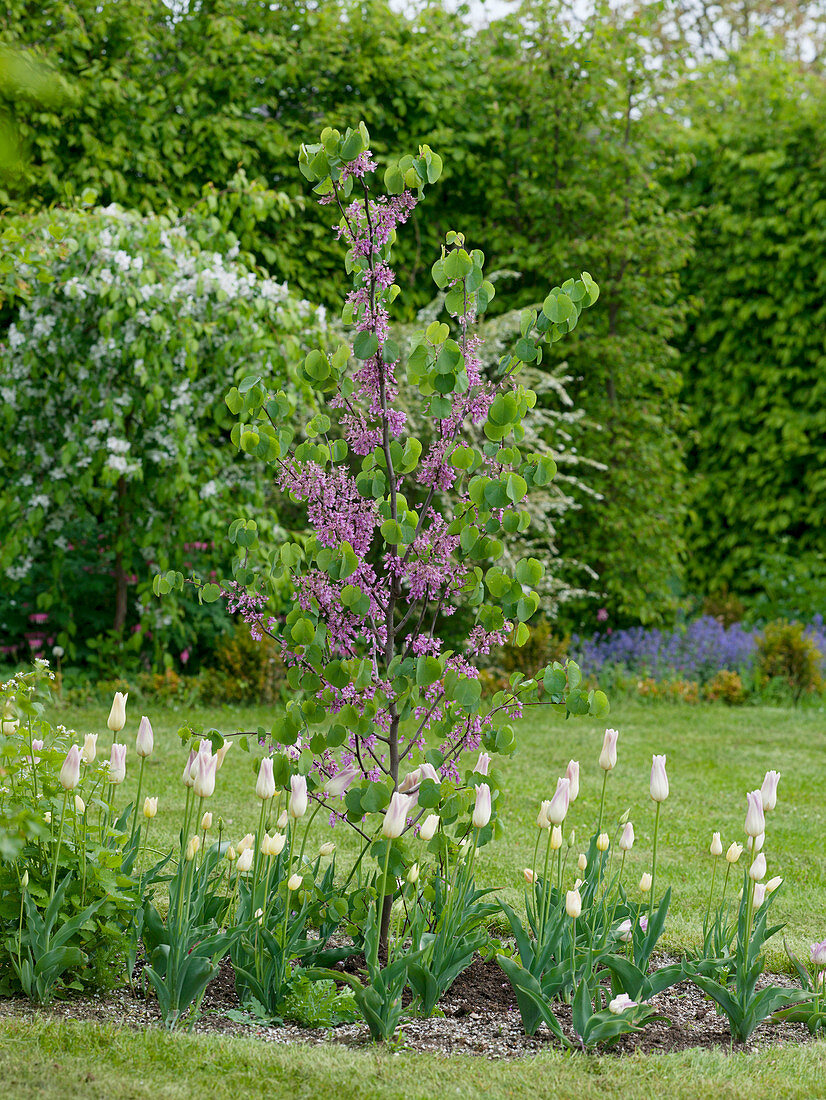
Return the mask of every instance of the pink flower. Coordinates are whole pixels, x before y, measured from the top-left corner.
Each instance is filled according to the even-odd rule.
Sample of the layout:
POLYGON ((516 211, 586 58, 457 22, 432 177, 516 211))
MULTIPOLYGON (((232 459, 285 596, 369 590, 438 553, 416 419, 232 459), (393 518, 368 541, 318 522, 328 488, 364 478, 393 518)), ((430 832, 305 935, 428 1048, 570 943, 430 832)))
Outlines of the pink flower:
POLYGON ((765 832, 765 819, 763 805, 762 794, 760 790, 756 790, 747 794, 747 811, 744 828, 747 835, 753 837, 757 837, 765 832))
POLYGON ((761 789, 761 793, 762 803, 764 811, 770 811, 775 809, 777 801, 777 789, 780 778, 780 773, 776 771, 772 770, 766 773, 761 789))
POLYGON ((473 826, 479 829, 483 828, 489 823, 492 812, 492 803, 490 787, 484 783, 475 787, 476 793, 476 799, 472 819, 473 826))
POLYGON ((489 754, 483 751, 479 755, 477 762, 473 769, 475 773, 487 776, 488 774, 491 758, 489 754))
POLYGON ((72 790, 78 785, 80 778, 80 765, 81 761, 80 750, 78 746, 72 745, 68 752, 60 771, 59 778, 60 783, 63 788, 68 791, 72 790))
POLYGON ((547 816, 552 825, 561 825, 567 815, 570 799, 569 795, 570 781, 566 778, 558 778, 557 787, 548 807, 547 812, 547 816))
POLYGON ((382 824, 382 834, 389 839, 394 839, 400 837, 406 825, 408 810, 412 802, 406 795, 396 790, 392 796, 382 824))

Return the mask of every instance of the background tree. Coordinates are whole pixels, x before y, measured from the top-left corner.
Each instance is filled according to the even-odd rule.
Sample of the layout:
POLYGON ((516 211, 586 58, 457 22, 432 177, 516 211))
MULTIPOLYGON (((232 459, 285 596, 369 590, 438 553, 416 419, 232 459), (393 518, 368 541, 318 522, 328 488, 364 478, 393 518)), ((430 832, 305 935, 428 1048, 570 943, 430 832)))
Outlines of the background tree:
MULTIPOLYGON (((226 448, 224 396, 236 373, 256 369, 264 376, 288 383, 287 363, 310 332, 323 339, 323 312, 289 293, 286 286, 252 269, 210 210, 218 201, 213 195, 183 218, 138 215, 113 206, 104 209, 52 212, 20 220, 26 259, 15 266, 17 277, 30 291, 14 313, 0 349, 0 511, 4 533, 0 561, 4 573, 3 634, 19 640, 30 620, 50 623, 39 635, 58 641, 73 654, 109 626, 121 637, 127 625, 154 634, 153 649, 162 648, 169 609, 156 622, 147 613, 148 564, 165 565, 174 540, 208 545, 228 521, 227 509, 251 459, 232 461, 226 448), (29 263, 38 240, 46 261, 29 263), (224 256, 208 247, 217 242, 229 250, 224 256)), ((252 191, 239 179, 235 201, 272 203, 266 194, 252 191)), ((253 511, 265 501, 265 488, 252 476, 246 502, 253 511)))
POLYGON ((744 596, 776 583, 782 576, 797 576, 798 606, 787 611, 806 615, 820 608, 806 606, 811 573, 823 570, 826 487, 824 444, 826 437, 826 363, 822 335, 826 317, 823 274, 826 263, 826 201, 823 194, 826 88, 821 79, 780 58, 768 42, 732 65, 713 66, 710 79, 691 83, 685 92, 693 123, 688 138, 694 165, 688 177, 674 184, 675 201, 700 211, 697 223, 697 251, 685 282, 695 304, 682 343, 682 364, 693 429, 688 457, 692 488, 689 576, 696 590, 706 593, 725 586, 744 596), (772 577, 761 575, 770 562, 772 577))
POLYGON ((493 23, 484 38, 500 111, 492 115, 494 160, 498 167, 490 218, 477 232, 498 263, 523 271, 513 295, 520 305, 535 300, 548 273, 587 264, 599 271, 603 306, 586 330, 576 332, 564 347, 575 403, 585 409, 593 427, 583 443, 584 454, 605 466, 589 480, 601 499, 565 516, 560 541, 595 568, 613 615, 650 622, 674 609, 674 583, 680 573, 681 529, 685 508, 682 457, 684 414, 679 402, 680 378, 673 339, 683 313, 678 276, 690 253, 689 227, 681 212, 667 209, 660 173, 671 157, 645 119, 654 79, 647 69, 648 22, 611 17, 607 6, 597 6, 594 18, 581 27, 566 23, 564 3, 523 3, 517 15, 493 23))

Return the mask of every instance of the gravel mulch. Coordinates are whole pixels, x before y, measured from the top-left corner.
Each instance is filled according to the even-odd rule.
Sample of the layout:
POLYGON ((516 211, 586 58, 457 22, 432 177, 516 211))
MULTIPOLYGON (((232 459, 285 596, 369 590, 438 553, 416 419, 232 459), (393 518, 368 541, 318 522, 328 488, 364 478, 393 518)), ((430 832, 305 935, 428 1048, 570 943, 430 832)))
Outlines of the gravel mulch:
MULTIPOLYGON (((439 1003, 442 1015, 427 1019, 407 1018, 402 1020, 396 1048, 445 1055, 459 1053, 499 1060, 534 1054, 555 1045, 553 1037, 543 1024, 534 1037, 525 1037, 511 987, 495 962, 476 958, 439 1003)), ((732 1048, 727 1022, 699 989, 686 981, 654 998, 651 1003, 667 1020, 653 1020, 639 1033, 622 1037, 609 1051, 616 1053, 668 1053, 694 1048, 732 1048)), ((372 1043, 364 1024, 346 1024, 331 1028, 309 1028, 290 1023, 276 1028, 246 1017, 241 1019, 231 1016, 240 1011, 231 967, 226 959, 216 979, 209 986, 202 1007, 202 1015, 193 1028, 196 1033, 249 1037, 272 1043, 339 1043, 356 1048, 372 1043)), ((116 1023, 135 1028, 160 1025, 156 1002, 142 997, 137 982, 134 989, 58 1002, 45 1009, 35 1009, 23 998, 0 1000, 0 1017, 38 1018, 116 1023)), ((756 1029, 744 1049, 750 1052, 783 1043, 806 1043, 812 1039, 804 1024, 765 1022, 756 1029)), ((570 1006, 560 1005, 555 1012, 565 1033, 573 1039, 570 1006)), ((792 985, 787 975, 765 975, 760 984, 792 985)))

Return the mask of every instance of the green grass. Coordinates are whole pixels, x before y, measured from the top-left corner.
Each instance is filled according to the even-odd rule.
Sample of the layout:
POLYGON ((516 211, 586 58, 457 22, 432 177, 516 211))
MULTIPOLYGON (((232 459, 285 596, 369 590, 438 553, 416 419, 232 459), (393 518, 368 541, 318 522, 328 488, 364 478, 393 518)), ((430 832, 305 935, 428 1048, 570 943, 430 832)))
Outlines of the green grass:
POLYGON ((171 1036, 158 1030, 139 1033, 111 1026, 14 1020, 0 1023, 0 1080, 8 1100, 113 1100, 239 1100, 265 1096, 270 1100, 307 1100, 335 1095, 337 1100, 434 1100, 485 1098, 500 1100, 535 1100, 539 1097, 574 1096, 579 1100, 639 1100, 669 1096, 670 1100, 712 1097, 752 1100, 756 1097, 806 1098, 823 1096, 826 1044, 775 1048, 754 1055, 698 1050, 673 1055, 595 1056, 548 1053, 509 1062, 494 1062, 462 1056, 443 1057, 377 1049, 353 1050, 331 1044, 317 1047, 268 1044, 251 1040, 187 1035, 171 1036))
MULTIPOLYGON (((824 759, 826 755, 826 715, 817 711, 711 706, 676 706, 619 702, 609 720, 619 730, 618 765, 607 780, 606 821, 614 821, 628 809, 638 838, 626 864, 626 880, 633 888, 650 861, 654 814, 647 787, 652 753, 667 753, 671 794, 661 811, 658 851, 658 885, 674 887, 664 944, 677 948, 689 946, 700 933, 712 864, 708 851, 712 831, 721 830, 725 847, 733 840, 744 842, 745 792, 760 786, 766 769, 775 768, 782 773, 777 810, 768 816, 766 851, 770 877, 779 874, 786 880, 773 908, 774 915, 788 923, 788 940, 799 948, 826 935, 826 864, 824 860, 824 759)), ((518 752, 510 759, 496 759, 506 794, 502 809, 504 836, 480 852, 477 874, 481 886, 495 886, 506 900, 520 904, 523 887, 522 869, 532 864, 536 836, 535 819, 540 799, 550 797, 570 757, 581 760, 581 793, 566 822, 566 831, 575 825, 583 848, 596 824, 602 773, 597 764, 604 726, 589 719, 566 720, 548 708, 537 708, 521 723, 518 752)), ((267 724, 272 713, 260 708, 195 709, 185 713, 151 708, 156 750, 147 762, 143 791, 161 798, 150 836, 151 846, 169 845, 177 835, 186 792, 179 779, 185 759, 176 731, 184 719, 228 733, 267 724)), ((259 804, 255 796, 251 756, 235 747, 228 755, 209 806, 233 840, 256 827, 259 804)), ((58 718, 81 733, 102 730, 99 745, 109 745, 104 711, 66 710, 58 718)), ((342 856, 357 852, 353 834, 341 824, 332 833, 342 856)), ((323 811, 312 826, 311 844, 330 838, 330 831, 323 811)), ((125 797, 133 796, 138 761, 131 747, 125 797)), ((140 716, 132 710, 124 738, 132 745, 140 716)), ((772 956, 773 965, 781 962, 782 944, 772 956)), ((570 859, 567 877, 575 878, 574 859, 570 859)))
MULTIPOLYGON (((164 1098, 325 1097, 334 1089, 338 1100, 396 1098, 576 1096, 582 1098, 706 1097, 809 1097, 826 1095, 823 1083, 825 1045, 774 1047, 752 1054, 699 1050, 667 1055, 571 1056, 552 1051, 511 1062, 492 1062, 460 1056, 447 1058, 374 1048, 281 1046, 248 1039, 179 1035, 52 1021, 33 1012, 30 1018, 0 1020, 0 1081, 11 1100, 87 1098, 164 1098)), ((799 950, 826 933, 826 891, 823 850, 823 767, 826 721, 823 714, 765 708, 679 707, 620 702, 609 719, 620 730, 618 767, 608 779, 607 819, 611 821, 629 808, 638 838, 626 875, 632 886, 649 861, 654 809, 647 792, 651 753, 667 753, 671 793, 661 813, 658 883, 675 888, 665 942, 679 950, 695 940, 702 922, 711 865, 708 849, 712 830, 721 830, 725 844, 742 839, 746 791, 759 786, 768 767, 782 771, 778 809, 769 817, 766 847, 770 873, 787 879, 773 912, 788 923, 788 938, 799 950)), ((582 792, 569 817, 584 843, 596 822, 601 774, 597 762, 604 727, 588 720, 566 721, 542 708, 522 722, 518 754, 498 765, 508 795, 502 807, 505 835, 479 855, 479 883, 498 887, 502 896, 518 902, 522 893, 522 869, 532 861, 538 801, 551 794, 570 757, 582 761, 582 792)), ((175 732, 184 718, 230 732, 268 722, 266 711, 251 709, 178 711, 151 709, 157 749, 147 765, 143 791, 160 796, 159 816, 153 824, 152 845, 169 844, 177 833, 185 793, 179 777, 185 761, 175 732)), ((258 808, 250 757, 236 748, 228 756, 209 807, 235 840, 255 826, 258 808)), ((104 712, 63 710, 57 718, 81 732, 101 730, 100 745, 109 744, 104 712)), ((356 850, 342 826, 333 834, 344 855, 356 850)), ((330 835, 321 814, 313 828, 313 844, 330 835)), ((125 739, 132 743, 139 716, 132 712, 125 739)), ((134 793, 135 755, 130 751, 131 772, 125 796, 134 793)), ((771 966, 782 965, 782 944, 770 956, 771 966)))

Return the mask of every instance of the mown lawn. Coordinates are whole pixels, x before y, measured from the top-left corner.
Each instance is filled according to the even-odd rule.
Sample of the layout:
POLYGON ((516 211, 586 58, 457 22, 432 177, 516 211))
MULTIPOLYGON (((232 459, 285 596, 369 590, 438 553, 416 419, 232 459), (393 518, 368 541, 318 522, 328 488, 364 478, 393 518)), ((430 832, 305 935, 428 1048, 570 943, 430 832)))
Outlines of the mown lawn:
MULTIPOLYGON (((291 1047, 239 1039, 165 1034, 44 1020, 33 1013, 31 1019, 0 1022, 0 1076, 4 1095, 14 1098, 62 1098, 315 1097, 359 1098, 524 1097, 571 1095, 582 1097, 806 1097, 826 1095, 823 1079, 826 1046, 767 1048, 755 1054, 697 1050, 680 1054, 595 1057, 551 1052, 508 1063, 367 1048, 291 1047)), ((826 937, 826 887, 823 845, 826 715, 813 711, 648 705, 620 701, 608 720, 620 730, 618 766, 609 778, 607 807, 614 820, 629 808, 638 839, 626 869, 631 888, 649 861, 654 809, 647 793, 651 753, 667 753, 671 793, 661 815, 658 882, 675 891, 664 943, 677 950, 691 946, 702 925, 711 867, 708 849, 712 830, 721 830, 725 844, 742 839, 746 791, 759 786, 767 768, 782 771, 777 810, 769 816, 766 845, 769 873, 786 877, 772 912, 787 922, 788 942, 802 952, 813 938, 826 937)), ((518 754, 498 765, 506 791, 503 837, 479 855, 479 884, 498 887, 502 896, 518 903, 522 892, 522 869, 532 861, 536 831, 534 823, 539 799, 549 797, 569 758, 581 760, 582 791, 569 819, 584 840, 595 825, 602 774, 597 765, 604 723, 564 719, 543 709, 522 721, 518 754)), ((143 791, 161 797, 150 843, 167 845, 177 833, 185 793, 179 777, 185 760, 176 732, 183 719, 230 733, 268 723, 267 712, 253 709, 151 710, 157 749, 148 762, 143 791)), ((258 807, 250 758, 236 747, 226 759, 210 809, 235 839, 255 826, 258 807)), ((101 730, 101 746, 109 742, 105 712, 63 710, 58 719, 82 732, 101 730)), ((356 850, 342 826, 333 833, 343 857, 356 850)), ((321 813, 313 827, 312 843, 330 836, 321 813)), ((140 713, 132 706, 125 739, 132 745, 140 713)), ((782 943, 777 943, 768 960, 775 968, 783 965, 782 943)), ((130 750, 131 772, 125 794, 134 792, 135 756, 130 750)))
POLYGON ((549 1052, 515 1061, 497 1062, 463 1056, 446 1057, 378 1049, 352 1050, 339 1046, 285 1046, 242 1039, 166 1034, 158 1030, 142 1033, 88 1023, 0 1022, 0 1081, 9 1100, 246 1100, 327 1100, 432 1100, 490 1098, 494 1100, 530 1100, 568 1096, 583 1100, 660 1100, 699 1100, 707 1097, 752 1100, 765 1097, 804 1098, 823 1097, 826 1044, 819 1042, 806 1047, 771 1048, 756 1054, 696 1050, 678 1054, 615 1057, 549 1052))

